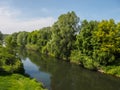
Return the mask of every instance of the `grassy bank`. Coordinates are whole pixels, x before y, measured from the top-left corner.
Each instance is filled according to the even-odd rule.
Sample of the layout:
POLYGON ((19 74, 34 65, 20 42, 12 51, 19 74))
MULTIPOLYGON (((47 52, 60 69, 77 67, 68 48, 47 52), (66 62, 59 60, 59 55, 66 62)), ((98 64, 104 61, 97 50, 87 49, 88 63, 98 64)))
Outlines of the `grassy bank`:
POLYGON ((78 60, 72 60, 69 62, 74 63, 83 67, 90 70, 94 70, 99 72, 102 73, 112 75, 118 77, 120 77, 120 66, 118 65, 119 66, 115 65, 110 65, 106 66, 98 65, 96 62, 96 64, 92 62, 90 64, 88 61, 84 63, 80 63, 80 61, 78 60), (96 65, 96 66, 95 67, 95 65, 96 65))
POLYGON ((35 79, 31 79, 27 77, 23 76, 19 74, 12 74, 10 75, 6 75, 0 76, 0 90, 47 90, 45 89, 44 89, 42 84, 37 82, 36 81, 35 79))
POLYGON ((101 69, 103 73, 112 75, 118 77, 120 77, 120 66, 102 66, 101 69))

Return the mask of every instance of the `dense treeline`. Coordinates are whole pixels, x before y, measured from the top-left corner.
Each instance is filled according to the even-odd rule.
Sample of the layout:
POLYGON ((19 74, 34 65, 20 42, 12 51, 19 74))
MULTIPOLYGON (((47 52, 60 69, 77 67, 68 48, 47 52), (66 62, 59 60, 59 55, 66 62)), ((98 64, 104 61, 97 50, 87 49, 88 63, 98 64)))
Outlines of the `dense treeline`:
MULTIPOLYGON (((93 70, 104 69, 104 65, 106 67, 111 66, 110 69, 113 66, 118 66, 117 70, 118 69, 120 69, 119 65, 120 59, 120 55, 119 57, 120 51, 120 23, 116 23, 113 19, 108 20, 96 21, 92 21, 94 20, 88 21, 86 20, 80 21, 79 17, 73 12, 69 12, 66 14, 62 14, 58 19, 53 25, 52 27, 46 27, 39 30, 36 30, 32 32, 23 32, 13 33, 13 34, 6 37, 5 40, 6 46, 13 47, 18 47, 18 46, 27 48, 28 49, 38 51, 42 53, 54 56, 58 58, 61 58, 68 61, 77 63, 82 65, 85 67, 93 70)), ((114 71, 115 75, 117 73, 113 70, 108 73, 113 73, 114 71)), ((106 73, 108 69, 107 67, 106 71, 106 73)))
POLYGON ((109 19, 111 20, 102 20, 101 22, 93 21, 89 21, 89 22, 85 20, 83 21, 81 26, 80 33, 77 35, 76 40, 76 45, 77 49, 73 51, 72 50, 72 54, 71 58, 75 57, 73 58, 76 60, 77 60, 85 66, 92 69, 97 67, 97 68, 101 65, 106 65, 104 66, 115 64, 117 62, 119 62, 120 56, 119 57, 120 51, 120 23, 118 23, 116 24, 113 19, 109 19), (77 53, 77 58, 76 56, 77 53))

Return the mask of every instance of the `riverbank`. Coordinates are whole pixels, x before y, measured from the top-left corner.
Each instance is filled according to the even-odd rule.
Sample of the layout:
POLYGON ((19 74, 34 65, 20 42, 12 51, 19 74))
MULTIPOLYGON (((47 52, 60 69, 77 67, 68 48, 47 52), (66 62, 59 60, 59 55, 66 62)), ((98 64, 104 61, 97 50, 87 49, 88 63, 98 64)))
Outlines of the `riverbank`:
POLYGON ((48 89, 44 89, 42 83, 39 82, 39 84, 35 79, 31 79, 22 75, 18 74, 12 74, 8 75, 0 75, 0 90, 9 90, 7 89, 12 90, 46 90, 48 89))
POLYGON ((25 55, 20 57, 24 57, 23 59, 21 58, 23 62, 24 68, 26 73, 30 75, 31 77, 36 79, 38 81, 42 82, 46 88, 48 88, 50 90, 118 90, 119 88, 119 86, 120 78, 112 77, 114 76, 98 73, 100 72, 93 71, 86 69, 83 68, 79 65, 73 64, 67 61, 49 56, 43 55, 39 53, 35 52, 36 53, 32 52, 29 51, 27 54, 23 54, 25 55), (92 83, 89 83, 90 82, 92 83))
POLYGON ((104 66, 100 68, 102 69, 101 70, 97 70, 100 72, 106 74, 112 75, 116 77, 120 77, 120 66, 105 66, 107 67, 104 66))
POLYGON ((120 77, 120 63, 118 58, 117 62, 110 63, 105 65, 100 63, 95 60, 91 58, 89 57, 91 56, 85 56, 80 54, 79 52, 75 51, 71 54, 70 61, 72 63, 74 63, 83 67, 84 68, 91 70, 100 72, 101 73, 108 74, 116 77, 120 77))
MULTIPOLYGON (((120 66, 110 65, 112 66, 108 65, 110 66, 99 66, 99 68, 96 67, 96 70, 93 70, 104 74, 106 74, 111 75, 117 77, 119 77, 120 79, 120 66)), ((82 66, 82 67, 87 69, 92 70, 91 68, 86 67, 78 61, 73 62, 75 61, 73 61, 69 63, 74 63, 74 64, 82 66)))
MULTIPOLYGON (((88 69, 92 71, 96 71, 101 73, 111 75, 116 77, 120 77, 120 71, 119 73, 120 69, 120 66, 118 65, 119 66, 115 65, 117 66, 113 65, 109 66, 111 65, 108 66, 104 66, 97 64, 99 63, 92 62, 88 59, 89 60, 83 63, 82 64, 77 56, 77 58, 75 57, 76 58, 73 57, 71 58, 68 59, 70 60, 67 60, 63 58, 63 60, 61 57, 61 60, 68 62, 70 62, 72 64, 73 63, 77 65, 79 65, 84 68, 88 69)), ((56 57, 52 55, 50 55, 52 54, 46 54, 48 55, 46 56, 56 57)), ((29 50, 27 51, 30 52, 35 52, 37 51, 29 50)), ((47 55, 43 53, 42 53, 43 55, 47 55)))
POLYGON ((19 56, 17 55, 16 54, 15 50, 11 49, 13 48, 8 47, 4 47, 0 45, 0 90, 46 90, 43 87, 42 83, 37 82, 35 79, 31 79, 30 77, 26 77, 25 74, 22 61, 21 60, 19 56))

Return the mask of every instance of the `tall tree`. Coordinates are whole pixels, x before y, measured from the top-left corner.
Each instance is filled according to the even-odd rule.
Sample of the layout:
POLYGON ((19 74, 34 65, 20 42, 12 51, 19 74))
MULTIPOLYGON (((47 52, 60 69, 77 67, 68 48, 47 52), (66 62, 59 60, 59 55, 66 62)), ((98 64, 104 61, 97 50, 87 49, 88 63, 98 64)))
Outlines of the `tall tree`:
POLYGON ((93 50, 92 39, 93 35, 92 37, 93 33, 93 31, 97 29, 98 22, 97 21, 93 21, 87 22, 89 21, 86 20, 82 21, 80 29, 80 32, 77 36, 76 42, 78 50, 80 50, 83 54, 91 56, 89 55, 92 55, 93 50))
POLYGON ((94 30, 93 37, 93 41, 92 43, 94 44, 94 48, 93 57, 95 59, 99 62, 100 62, 100 64, 106 65, 112 63, 115 59, 116 61, 116 55, 114 54, 120 52, 119 49, 120 48, 117 42, 119 42, 120 34, 119 35, 120 30, 119 32, 118 28, 116 28, 117 25, 115 23, 113 19, 109 19, 111 20, 105 20, 101 21, 98 25, 98 28, 95 32, 94 30))
POLYGON ((79 19, 74 12, 69 12, 66 14, 64 14, 59 17, 57 22, 53 25, 52 30, 52 38, 48 44, 48 48, 50 53, 57 57, 68 59, 68 58, 70 55, 73 45, 73 44, 75 40, 75 34, 78 30, 79 26, 78 22, 79 24, 79 19))

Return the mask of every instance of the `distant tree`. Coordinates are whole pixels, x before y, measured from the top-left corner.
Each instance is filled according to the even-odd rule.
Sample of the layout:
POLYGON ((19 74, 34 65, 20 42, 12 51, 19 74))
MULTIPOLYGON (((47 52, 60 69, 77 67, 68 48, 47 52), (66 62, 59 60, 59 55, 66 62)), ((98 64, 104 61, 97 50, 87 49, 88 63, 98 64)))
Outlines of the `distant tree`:
POLYGON ((51 38, 51 33, 52 35, 51 28, 52 27, 46 27, 44 28, 43 28, 38 31, 37 38, 37 46, 39 46, 39 50, 43 53, 47 53, 46 48, 47 41, 48 43, 51 38))
POLYGON ((28 32, 22 31, 24 32, 19 32, 17 36, 17 45, 21 46, 25 46, 27 44, 27 40, 28 32))
POLYGON ((0 44, 2 44, 3 36, 2 32, 0 30, 0 44))
POLYGON ((15 43, 12 39, 12 35, 8 35, 5 39, 5 44, 7 47, 14 48, 15 45, 16 47, 16 41, 15 43))

